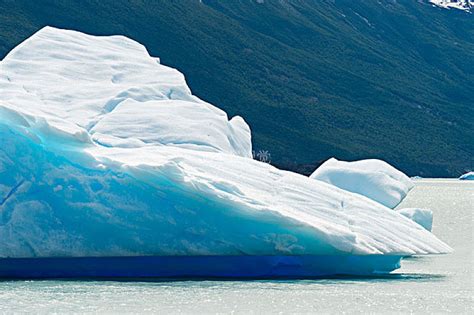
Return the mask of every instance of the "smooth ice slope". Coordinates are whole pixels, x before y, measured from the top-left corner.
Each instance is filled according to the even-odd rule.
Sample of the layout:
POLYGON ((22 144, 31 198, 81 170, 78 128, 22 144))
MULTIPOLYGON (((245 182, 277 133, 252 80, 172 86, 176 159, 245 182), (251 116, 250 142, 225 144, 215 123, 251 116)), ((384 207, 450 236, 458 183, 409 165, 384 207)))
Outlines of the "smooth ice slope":
POLYGON ((310 178, 325 182, 345 190, 365 196, 386 206, 393 209, 405 198, 407 194, 413 187, 412 181, 404 174, 385 162, 380 160, 372 159, 350 162, 340 161, 333 157, 325 162, 310 175, 310 178))
POLYGON ((240 117, 228 121, 224 112, 192 96, 181 73, 161 65, 139 44, 121 36, 99 37, 46 27, 12 51, 0 64, 0 257, 52 257, 166 255, 362 255, 378 254, 399 256, 450 252, 450 248, 416 223, 376 202, 327 184, 250 159, 250 130, 240 117))
POLYGON ((427 230, 430 231, 432 230, 433 216, 433 215, 432 211, 428 209, 412 208, 403 208, 403 209, 396 210, 401 214, 409 218, 423 227, 427 230))
POLYGON ((467 173, 466 173, 460 176, 459 179, 462 180, 474 180, 474 172, 469 172, 467 173))

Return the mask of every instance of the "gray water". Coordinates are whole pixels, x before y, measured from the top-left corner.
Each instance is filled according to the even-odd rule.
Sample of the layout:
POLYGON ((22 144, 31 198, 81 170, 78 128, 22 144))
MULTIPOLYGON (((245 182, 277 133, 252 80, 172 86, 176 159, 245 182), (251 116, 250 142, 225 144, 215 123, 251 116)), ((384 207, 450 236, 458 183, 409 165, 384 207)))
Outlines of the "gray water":
POLYGON ((0 281, 0 313, 24 312, 33 313, 53 312, 58 313, 83 313, 87 312, 102 313, 141 313, 145 312, 176 313, 298 313, 320 312, 355 313, 361 312, 380 313, 414 312, 419 313, 474 313, 473 288, 473 238, 474 182, 451 180, 420 180, 399 207, 424 207, 434 210, 433 233, 454 248, 454 253, 448 255, 410 258, 402 262, 402 268, 388 276, 377 278, 354 278, 318 280, 275 281, 199 281, 157 282, 35 281, 0 281))

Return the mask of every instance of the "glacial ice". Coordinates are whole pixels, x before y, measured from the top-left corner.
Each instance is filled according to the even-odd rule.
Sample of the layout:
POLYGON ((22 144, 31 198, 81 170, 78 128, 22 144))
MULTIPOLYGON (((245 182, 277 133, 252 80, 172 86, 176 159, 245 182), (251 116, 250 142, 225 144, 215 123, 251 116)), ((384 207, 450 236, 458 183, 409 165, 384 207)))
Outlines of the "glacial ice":
POLYGON ((143 45, 121 36, 93 37, 74 32, 60 31, 46 27, 11 51, 2 63, 0 74, 1 101, 15 107, 23 113, 44 119, 51 128, 104 146, 123 147, 138 147, 156 145, 178 146, 216 152, 224 152, 247 157, 252 157, 250 129, 241 117, 235 117, 229 121, 225 112, 193 96, 186 83, 183 75, 176 70, 159 64, 158 59, 150 57, 143 45))
POLYGON ((420 225, 427 230, 430 231, 432 230, 433 216, 433 215, 432 211, 428 209, 414 208, 403 208, 396 211, 399 211, 397 212, 409 218, 420 225))
POLYGON ((474 180, 474 170, 473 172, 469 172, 464 174, 459 177, 460 180, 474 180))
POLYGON ((370 159, 351 162, 341 161, 331 158, 318 167, 310 176, 310 178, 322 181, 348 191, 365 196, 381 204, 393 209, 403 200, 414 185, 412 181, 403 173, 384 161, 375 159, 370 159))
MULTIPOLYGON (((282 170, 251 159, 250 129, 241 117, 229 119, 224 112, 192 95, 181 73, 160 64, 138 43, 121 36, 96 37, 77 32, 46 27, 12 50, 0 64, 0 258, 38 257, 248 255, 378 255, 397 256, 446 253, 451 248, 410 219, 382 205, 395 206, 412 185, 395 172, 366 175, 360 170, 341 167, 340 177, 355 174, 375 190, 381 184, 390 188, 376 190, 379 203, 318 180, 282 170)), ((374 163, 355 164, 370 172, 374 163)))

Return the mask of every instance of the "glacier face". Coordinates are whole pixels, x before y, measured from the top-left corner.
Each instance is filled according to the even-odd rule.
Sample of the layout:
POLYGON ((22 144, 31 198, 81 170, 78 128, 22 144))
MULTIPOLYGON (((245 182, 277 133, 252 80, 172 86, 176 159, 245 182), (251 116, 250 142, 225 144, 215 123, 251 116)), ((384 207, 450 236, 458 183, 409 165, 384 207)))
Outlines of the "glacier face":
POLYGON ((177 71, 161 65, 139 44, 122 36, 99 37, 47 27, 41 30, 12 51, 0 64, 0 257, 57 257, 167 255, 409 255, 450 252, 449 247, 416 223, 381 204, 322 182, 279 169, 251 159, 250 129, 240 116, 229 120, 224 112, 192 95, 182 75, 177 71))
POLYGON ((331 158, 318 167, 310 176, 310 178, 325 182, 333 185, 345 190, 365 196, 386 206, 393 209, 403 200, 414 185, 410 178, 389 164, 383 161, 375 159, 362 160, 350 162, 340 161, 334 158, 331 158))

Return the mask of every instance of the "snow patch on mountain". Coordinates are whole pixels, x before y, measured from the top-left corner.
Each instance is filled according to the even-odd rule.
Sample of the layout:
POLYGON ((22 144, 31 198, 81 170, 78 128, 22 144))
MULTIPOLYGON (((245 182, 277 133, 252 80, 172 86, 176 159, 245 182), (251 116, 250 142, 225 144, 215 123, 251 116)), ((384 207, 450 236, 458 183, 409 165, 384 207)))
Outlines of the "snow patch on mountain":
POLYGON ((474 1, 472 0, 430 0, 430 4, 431 3, 439 7, 445 8, 448 9, 458 9, 466 11, 470 11, 474 5, 474 1))

